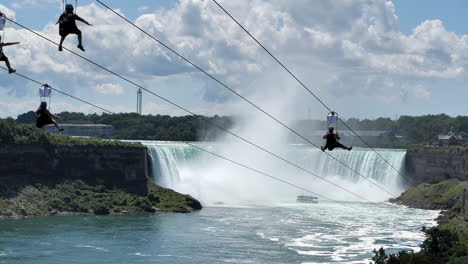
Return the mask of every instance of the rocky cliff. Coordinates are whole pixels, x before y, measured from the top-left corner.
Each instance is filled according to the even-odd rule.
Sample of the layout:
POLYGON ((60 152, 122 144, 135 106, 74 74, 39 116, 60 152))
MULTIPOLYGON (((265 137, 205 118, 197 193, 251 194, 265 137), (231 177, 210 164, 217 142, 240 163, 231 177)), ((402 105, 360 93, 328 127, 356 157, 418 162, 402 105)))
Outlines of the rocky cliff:
POLYGON ((435 183, 450 179, 457 179, 461 181, 468 181, 468 152, 448 151, 420 150, 422 151, 408 151, 405 160, 405 170, 408 176, 414 180, 414 184, 425 183, 435 183))
POLYGON ((68 180, 81 180, 88 184, 95 185, 103 185, 107 187, 118 187, 133 193, 145 195, 148 191, 147 182, 147 171, 146 150, 143 146, 127 147, 99 147, 87 146, 59 147, 36 145, 0 145, 0 185, 5 186, 26 186, 30 184, 40 182, 41 184, 52 185, 68 180))
POLYGON ((148 175, 148 169, 146 148, 140 145, 107 146, 103 144, 98 146, 88 145, 68 146, 5 144, 0 146, 0 219, 9 218, 19 218, 39 216, 89 214, 140 214, 162 212, 177 212, 186 213, 203 208, 201 204, 192 197, 155 185, 148 175))

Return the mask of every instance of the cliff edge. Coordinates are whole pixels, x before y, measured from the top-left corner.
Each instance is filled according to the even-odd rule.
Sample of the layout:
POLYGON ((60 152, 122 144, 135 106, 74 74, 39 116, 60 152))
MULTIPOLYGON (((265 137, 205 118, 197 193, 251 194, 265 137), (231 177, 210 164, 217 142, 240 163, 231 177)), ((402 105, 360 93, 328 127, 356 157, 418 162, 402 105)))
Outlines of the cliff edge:
POLYGON ((10 120, 0 120, 0 218, 17 218, 39 216, 85 214, 133 214, 163 212, 189 212, 201 209, 201 204, 193 198, 156 185, 148 176, 147 163, 147 149, 142 145, 103 140, 70 138, 56 135, 52 135, 28 125, 19 125, 10 120))

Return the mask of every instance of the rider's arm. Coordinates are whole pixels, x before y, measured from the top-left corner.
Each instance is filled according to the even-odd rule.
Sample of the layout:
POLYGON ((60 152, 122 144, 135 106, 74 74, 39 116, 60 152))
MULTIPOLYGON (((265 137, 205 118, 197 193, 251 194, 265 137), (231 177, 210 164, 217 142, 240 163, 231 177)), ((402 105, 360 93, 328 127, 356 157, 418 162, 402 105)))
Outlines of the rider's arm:
POLYGON ((57 118, 61 118, 58 116, 53 114, 48 110, 47 109, 47 114, 52 117, 57 118))
POLYGON ((87 21, 80 17, 76 15, 76 20, 80 21, 86 24, 91 26, 91 24, 87 22, 87 21))
POLYGON ((21 42, 12 42, 8 43, 4 43, 0 44, 2 47, 5 46, 9 46, 18 44, 21 42))

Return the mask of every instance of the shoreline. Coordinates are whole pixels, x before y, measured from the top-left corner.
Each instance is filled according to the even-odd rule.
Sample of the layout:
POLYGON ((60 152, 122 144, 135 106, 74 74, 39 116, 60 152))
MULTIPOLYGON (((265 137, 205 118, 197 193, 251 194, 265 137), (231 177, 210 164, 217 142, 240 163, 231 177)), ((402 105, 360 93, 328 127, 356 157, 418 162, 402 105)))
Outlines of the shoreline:
POLYGON ((203 209, 201 203, 189 195, 181 194, 169 189, 154 184, 152 180, 148 177, 148 193, 145 195, 131 193, 125 190, 115 187, 111 188, 100 185, 89 185, 80 180, 74 181, 66 181, 50 186, 35 184, 9 189, 0 193, 0 220, 9 220, 39 217, 66 216, 95 215, 147 215, 163 213, 188 213, 203 209))
POLYGON ((427 210, 440 210, 439 216, 433 220, 438 224, 429 228, 423 226, 422 230, 425 234, 426 238, 422 243, 419 251, 407 250, 400 251, 396 254, 392 254, 386 255, 384 247, 374 251, 373 263, 384 264, 397 264, 432 263, 436 264, 449 263, 457 264, 460 263, 467 263, 468 259, 468 222, 467 209, 462 207, 466 202, 466 197, 463 196, 463 192, 468 186, 468 182, 455 179, 450 179, 434 184, 423 183, 415 187, 408 189, 397 198, 388 200, 393 204, 402 205, 411 208, 427 210), (465 203, 462 202, 462 197, 465 197, 465 203))

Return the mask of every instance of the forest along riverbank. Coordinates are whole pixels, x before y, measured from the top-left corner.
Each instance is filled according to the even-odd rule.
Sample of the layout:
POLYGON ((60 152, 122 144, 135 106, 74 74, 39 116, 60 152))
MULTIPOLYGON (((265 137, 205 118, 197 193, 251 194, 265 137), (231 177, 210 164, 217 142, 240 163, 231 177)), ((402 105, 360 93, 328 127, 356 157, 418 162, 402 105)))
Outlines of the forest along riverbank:
POLYGON ((397 254, 386 255, 383 248, 375 252, 375 256, 373 259, 375 263, 382 264, 430 263, 434 264, 443 263, 459 264, 468 263, 468 195, 465 190, 468 188, 468 182, 455 179, 451 179, 435 184, 430 184, 424 183, 417 186, 406 191, 399 197, 390 201, 397 204, 404 205, 414 208, 436 210, 442 210, 437 220, 438 226, 427 229, 423 227, 426 237, 421 246, 421 250, 417 253, 409 251, 401 251, 397 254))
POLYGON ((156 185, 148 176, 147 169, 146 148, 139 144, 130 144, 121 142, 92 139, 81 139, 52 135, 28 125, 18 125, 12 120, 0 120, 0 192, 0 218, 20 218, 38 216, 95 214, 134 214, 164 212, 188 212, 201 209, 201 204, 189 195, 183 195, 171 190, 156 185))

